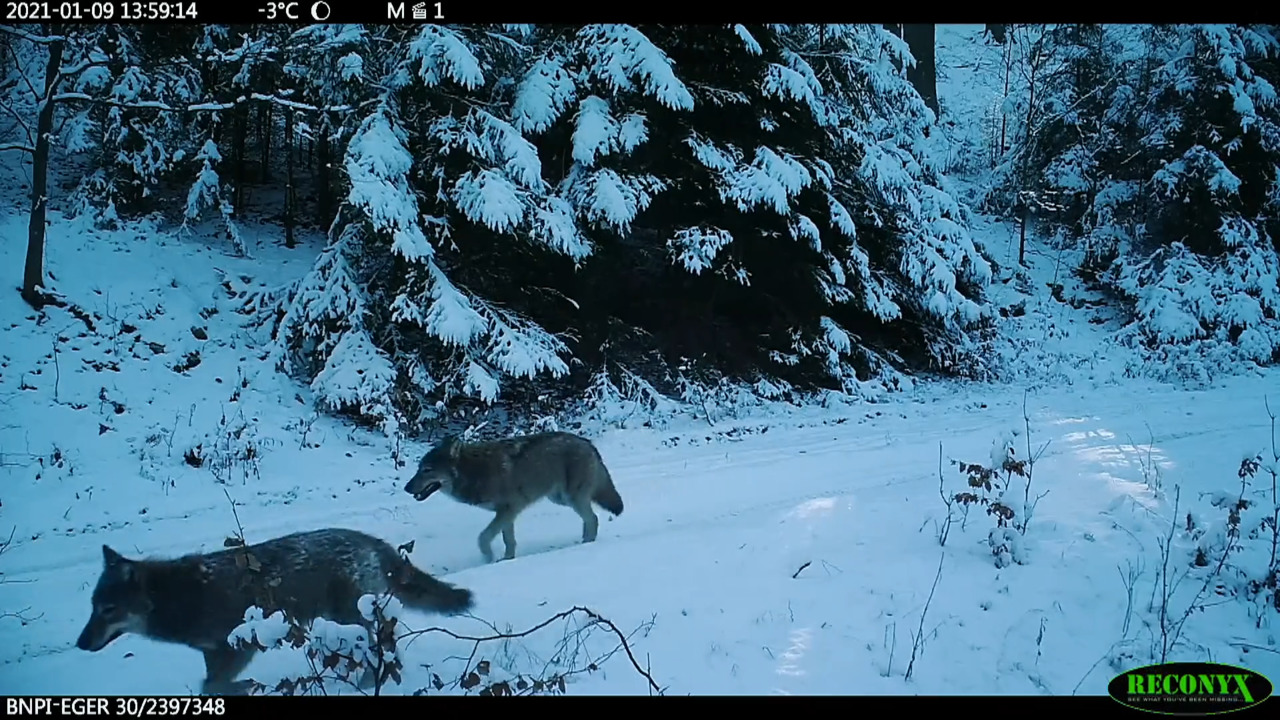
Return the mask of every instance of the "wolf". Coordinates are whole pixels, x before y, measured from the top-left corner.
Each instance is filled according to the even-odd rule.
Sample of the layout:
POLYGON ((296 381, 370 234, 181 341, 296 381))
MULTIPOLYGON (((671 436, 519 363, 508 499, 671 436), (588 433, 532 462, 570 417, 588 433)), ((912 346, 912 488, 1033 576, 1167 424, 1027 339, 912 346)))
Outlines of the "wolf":
MULTIPOLYGON (((243 694, 249 687, 248 681, 233 682, 255 656, 255 648, 239 649, 229 644, 228 635, 243 621, 246 608, 257 605, 268 615, 281 609, 290 620, 305 624, 322 617, 338 623, 372 628, 359 612, 358 601, 364 595, 390 593, 410 609, 457 615, 473 607, 472 592, 440 581, 409 563, 389 543, 358 531, 333 528, 291 534, 254 545, 234 547, 205 554, 191 554, 174 559, 129 559, 103 544, 103 568, 92 595, 91 614, 76 643, 76 648, 96 653, 127 632, 159 641, 184 645, 203 652, 206 668, 202 694, 243 694)), ((367 674, 361 685, 368 686, 372 678, 367 674)))
POLYGON ((513 523, 522 511, 543 498, 574 510, 583 521, 582 543, 593 542, 597 536, 599 520, 591 505, 595 503, 616 517, 622 514, 624 505, 599 452, 589 439, 565 432, 546 432, 486 442, 467 443, 455 436, 448 436, 425 454, 404 490, 420 502, 441 490, 457 501, 496 512, 495 517, 478 536, 478 545, 486 561, 493 562, 492 541, 501 531, 505 547, 504 560, 514 559, 517 546, 513 523))

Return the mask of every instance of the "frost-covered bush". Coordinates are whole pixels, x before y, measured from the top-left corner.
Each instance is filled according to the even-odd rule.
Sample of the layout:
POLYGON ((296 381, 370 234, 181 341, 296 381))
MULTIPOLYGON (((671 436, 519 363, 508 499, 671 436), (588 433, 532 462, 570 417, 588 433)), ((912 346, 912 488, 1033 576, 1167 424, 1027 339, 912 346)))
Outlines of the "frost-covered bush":
MULTIPOLYGON (((1035 451, 1031 447, 1027 429, 1015 429, 999 434, 992 442, 989 459, 978 464, 952 460, 952 464, 965 479, 967 488, 956 493, 946 493, 943 478, 940 487, 947 510, 946 531, 950 532, 955 521, 959 519, 961 532, 967 530, 970 510, 980 508, 994 520, 994 526, 989 529, 986 541, 996 566, 1001 568, 1014 564, 1024 564, 1027 560, 1024 538, 1039 502, 1047 493, 1036 493, 1033 487, 1035 463, 1044 448, 1035 451)), ((940 529, 939 541, 945 545, 946 537, 940 529)))
POLYGON ((1146 360, 1156 359, 1155 367, 1180 378, 1208 382, 1221 370, 1249 365, 1266 365, 1280 359, 1280 261, 1273 247, 1260 246, 1256 241, 1237 243, 1234 249, 1216 257, 1196 254, 1180 242, 1158 250, 1136 263, 1121 257, 1115 265, 1118 288, 1134 302, 1135 319, 1123 336, 1147 351, 1146 360))
POLYGON ((402 606, 394 597, 365 594, 357 603, 358 610, 368 625, 344 625, 325 618, 317 618, 305 628, 291 621, 280 610, 267 615, 257 606, 246 609, 243 623, 232 630, 227 639, 231 647, 242 649, 272 650, 288 647, 302 649, 310 667, 309 674, 284 678, 269 688, 261 683, 251 682, 256 693, 295 694, 327 693, 345 687, 378 694, 387 682, 400 683, 403 664, 396 641, 398 620, 402 606))

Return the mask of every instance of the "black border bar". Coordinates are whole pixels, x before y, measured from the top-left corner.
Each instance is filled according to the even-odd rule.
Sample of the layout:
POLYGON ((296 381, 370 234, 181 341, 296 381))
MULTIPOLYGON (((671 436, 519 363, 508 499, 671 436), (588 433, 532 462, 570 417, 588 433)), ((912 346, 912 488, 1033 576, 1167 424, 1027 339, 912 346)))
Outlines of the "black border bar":
MULTIPOLYGON (((1151 7, 1132 5, 1078 4, 1067 6, 1020 7, 1012 18, 967 6, 918 6, 927 17, 914 17, 902 7, 891 13, 880 7, 844 2, 815 2, 799 4, 756 4, 692 3, 687 0, 637 0, 630 2, 529 2, 517 0, 0 0, 0 24, 50 23, 148 23, 218 25, 343 23, 412 25, 438 23, 476 24, 497 23, 565 24, 610 23, 669 23, 692 24, 749 23, 898 23, 917 22, 950 23, 1000 22, 1206 22, 1212 18, 1171 15, 1172 6, 1151 7)), ((1264 4, 1234 6, 1226 21, 1239 23, 1265 19, 1264 4)))
MULTIPOLYGON (((633 705, 638 702, 669 702, 703 706, 704 711, 732 710, 732 705, 740 705, 743 711, 759 711, 764 703, 775 705, 774 713, 847 712, 852 718, 882 713, 925 712, 931 718, 950 717, 962 711, 981 715, 1041 712, 1101 713, 1103 717, 1151 717, 1148 713, 1129 708, 1106 696, 774 696, 666 696, 661 698, 590 696, 575 696, 571 693, 560 697, 541 696, 539 701, 606 705, 618 701, 633 705)), ((73 697, 53 698, 36 713, 20 712, 19 702, 29 710, 34 697, 7 696, 2 699, 6 717, 136 717, 247 718, 258 713, 286 708, 290 711, 312 709, 330 712, 344 708, 356 712, 374 712, 399 709, 416 714, 425 710, 438 711, 441 703, 475 702, 467 697, 436 695, 430 692, 422 696, 405 695, 374 697, 367 696, 243 697, 207 698, 112 697, 96 698, 73 697)), ((1259 705, 1231 713, 1232 718, 1272 715, 1277 701, 1271 697, 1259 705)))

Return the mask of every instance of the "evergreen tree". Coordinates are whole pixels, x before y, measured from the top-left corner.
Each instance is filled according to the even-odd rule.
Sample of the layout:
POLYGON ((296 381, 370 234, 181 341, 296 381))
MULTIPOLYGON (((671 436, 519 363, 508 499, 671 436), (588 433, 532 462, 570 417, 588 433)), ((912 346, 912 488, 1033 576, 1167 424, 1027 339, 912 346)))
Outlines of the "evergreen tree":
POLYGON ((502 378, 567 373, 563 344, 512 309, 490 301, 481 291, 461 286, 454 278, 478 271, 493 285, 506 282, 487 261, 487 253, 519 239, 555 251, 573 253, 573 223, 556 219, 558 209, 541 179, 537 152, 488 100, 492 93, 509 92, 513 65, 524 54, 494 30, 424 26, 409 37, 378 83, 384 90, 347 145, 344 167, 347 187, 343 212, 331 230, 332 244, 294 294, 284 318, 277 362, 301 359, 320 400, 334 409, 353 410, 392 429, 407 420, 415 425, 430 419, 440 406, 451 410, 456 396, 491 403, 499 394, 502 378))
POLYGON ((277 363, 303 371, 322 401, 385 424, 420 426, 462 408, 506 401, 517 414, 528 414, 539 397, 555 412, 600 371, 615 370, 671 391, 719 379, 755 383, 759 393, 826 388, 857 393, 868 380, 896 385, 901 369, 956 369, 958 359, 974 356, 989 269, 964 229, 962 213, 925 160, 922 139, 930 114, 909 84, 894 73, 884 51, 905 55, 907 46, 879 28, 703 27, 593 25, 580 28, 419 28, 397 44, 401 54, 378 64, 380 94, 346 146, 346 202, 321 260, 284 303, 277 363))
POLYGON ((1052 217, 1086 248, 1084 275, 1117 291, 1132 309, 1133 319, 1123 338, 1147 351, 1148 369, 1204 379, 1213 367, 1280 361, 1280 260, 1277 256, 1277 162, 1280 158, 1280 111, 1275 98, 1277 35, 1273 26, 1185 25, 1181 26, 1062 28, 1053 33, 1065 60, 1042 123, 1019 149, 1031 188, 1066 199, 1052 217))

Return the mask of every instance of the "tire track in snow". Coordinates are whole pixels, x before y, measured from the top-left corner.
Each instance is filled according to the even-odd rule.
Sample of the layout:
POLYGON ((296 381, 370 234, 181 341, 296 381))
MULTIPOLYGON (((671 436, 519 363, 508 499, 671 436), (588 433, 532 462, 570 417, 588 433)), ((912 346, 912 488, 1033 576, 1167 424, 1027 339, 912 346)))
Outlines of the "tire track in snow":
MULTIPOLYGON (((614 543, 635 544, 661 534, 685 532, 741 520, 743 516, 764 517, 801 503, 833 495, 854 496, 895 488, 936 487, 936 456, 913 451, 946 440, 953 444, 986 443, 990 435, 1021 419, 1021 408, 1011 399, 1005 413, 963 413, 947 416, 967 421, 922 429, 919 417, 893 417, 860 424, 777 429, 766 445, 760 435, 749 435, 741 441, 659 451, 666 459, 627 462, 645 452, 633 447, 611 465, 616 477, 648 477, 627 493, 629 512, 615 533, 603 534, 596 544, 603 551, 614 543), (830 457, 847 454, 855 478, 861 468, 873 468, 874 479, 850 481, 845 474, 833 475, 830 457), (753 490, 749 495, 741 492, 744 484, 753 490), (772 477, 772 468, 784 469, 772 477)), ((485 566, 473 545, 482 512, 462 513, 437 505, 429 514, 450 518, 423 518, 416 501, 401 500, 398 478, 391 489, 367 492, 371 497, 358 505, 326 499, 309 511, 315 493, 333 493, 319 488, 296 499, 299 512, 269 512, 280 520, 253 524, 253 535, 264 538, 307 527, 319 527, 341 520, 340 524, 387 536, 392 525, 438 553, 431 564, 417 561, 430 572, 446 557, 472 558, 452 565, 443 577, 485 566)), ((84 536, 56 537, 28 547, 33 552, 38 544, 42 553, 57 551, 47 541, 62 540, 80 552, 61 556, 58 562, 33 563, 6 573, 10 580, 47 580, 69 587, 93 582, 101 561, 97 551, 84 552, 84 536)), ((537 528, 536 551, 521 550, 520 558, 544 555, 579 546, 575 540, 547 543, 545 530, 576 535, 574 522, 544 503, 521 517, 527 538, 529 528, 537 528)), ((1129 447, 1117 434, 1094 434, 1063 442, 1066 436, 1087 428, 1073 423, 1041 436, 1052 440, 1043 460, 1104 447, 1129 447)), ((1227 426, 1200 421, 1197 429, 1170 433, 1156 440, 1163 444, 1234 433, 1263 425, 1259 422, 1227 426)), ((202 522, 196 514, 163 521, 158 517, 145 527, 149 534, 174 536, 170 524, 202 522)), ((31 648, 2 662, 7 664, 74 649, 68 643, 31 648)), ((1144 414, 1164 405, 1184 407, 1186 398, 1174 393, 1144 407, 1144 414)), ((1089 419, 1094 432, 1110 413, 1094 408, 1088 414, 1061 414, 1089 419)), ((1120 399, 1109 405, 1128 408, 1132 419, 1133 399, 1120 399)), ((220 546, 224 531, 206 540, 209 548, 220 546)), ((99 534, 109 536, 137 535, 125 529, 99 534)), ((158 555, 170 549, 171 540, 155 551, 158 555)), ((1235 418, 1239 410, 1220 409, 1235 418)), ((128 547, 122 536, 117 545, 128 547)))
MULTIPOLYGON (((967 421, 922 431, 919 417, 884 416, 882 424, 906 426, 902 428, 885 428, 874 435, 856 431, 871 429, 881 418, 862 423, 774 430, 780 440, 759 447, 766 434, 748 435, 742 440, 659 450, 664 455, 674 452, 680 456, 656 461, 628 462, 628 457, 646 452, 629 447, 622 459, 608 463, 615 478, 638 480, 627 493, 629 511, 638 505, 629 498, 662 498, 662 503, 646 503, 640 507, 666 506, 684 508, 690 505, 680 496, 705 492, 706 477, 729 471, 742 475, 754 475, 763 467, 790 464, 848 454, 852 460, 863 461, 862 454, 893 448, 914 457, 911 450, 927 440, 931 449, 938 441, 953 440, 985 430, 993 436, 1012 422, 1021 423, 1021 409, 1018 398, 1003 398, 1007 409, 1017 416, 1004 418, 990 412, 944 413, 947 418, 963 417, 967 421), (679 485, 669 484, 672 478, 682 478, 679 485), (914 435, 909 443, 900 437, 914 435)), ((329 488, 315 488, 291 501, 288 513, 271 513, 280 520, 252 524, 252 535, 264 539, 304 529, 350 524, 355 520, 387 518, 421 533, 421 522, 406 516, 416 515, 417 501, 400 498, 403 478, 387 479, 393 486, 358 503, 343 502, 348 498, 319 500, 328 508, 311 510, 309 494, 333 494, 329 488)), ((85 535, 101 536, 109 544, 128 529, 144 529, 152 535, 184 536, 183 532, 170 530, 170 524, 202 523, 204 513, 189 511, 173 516, 160 516, 99 532, 49 536, 12 547, 6 555, 7 576, 14 579, 62 569, 96 566, 101 562, 99 551, 84 552, 85 535), (24 551, 37 551, 65 559, 55 562, 13 563, 24 551), (49 544, 60 540, 79 551, 61 555, 49 544)), ((842 485, 806 493, 784 495, 768 501, 771 507, 816 499, 832 492, 863 492, 872 488, 909 484, 910 479, 882 483, 842 485)), ((1176 442, 1211 435, 1228 435, 1262 425, 1258 422, 1225 426, 1200 424, 1200 429, 1173 433, 1157 439, 1158 443, 1176 442)), ((1163 406, 1186 407, 1186 393, 1172 392, 1142 403, 1146 414, 1163 406)), ((1133 398, 1119 398, 1092 408, 1085 418, 1100 418, 1112 414, 1098 410, 1135 409, 1133 398)), ((115 541, 122 547, 137 546, 145 555, 171 551, 172 541, 158 539, 145 545, 122 540, 115 541)), ((220 547, 228 532, 224 530, 214 535, 203 535, 191 547, 220 547)), ((737 492, 739 481, 727 484, 720 498, 760 498, 758 486, 750 496, 737 492)), ((700 517, 705 521, 759 508, 757 503, 731 507, 721 514, 700 517)), ((1098 439, 1097 447, 1128 448, 1130 443, 1114 437, 1098 439)), ((1062 437, 1054 437, 1041 460, 1061 455, 1062 437)), ((207 513, 226 512, 225 504, 212 503, 202 506, 207 513)), ((874 473, 882 475, 888 470, 904 470, 899 466, 875 465, 874 473)), ((547 508, 534 507, 523 518, 540 516, 547 508)), ((254 506, 253 500, 237 501, 238 508, 254 506)), ((473 566, 450 568, 450 572, 459 572, 473 566)), ((269 491, 265 494, 284 495, 290 491, 269 491)), ((937 481, 928 475, 914 479, 937 481)), ((781 486, 766 480, 767 486, 781 486)))

